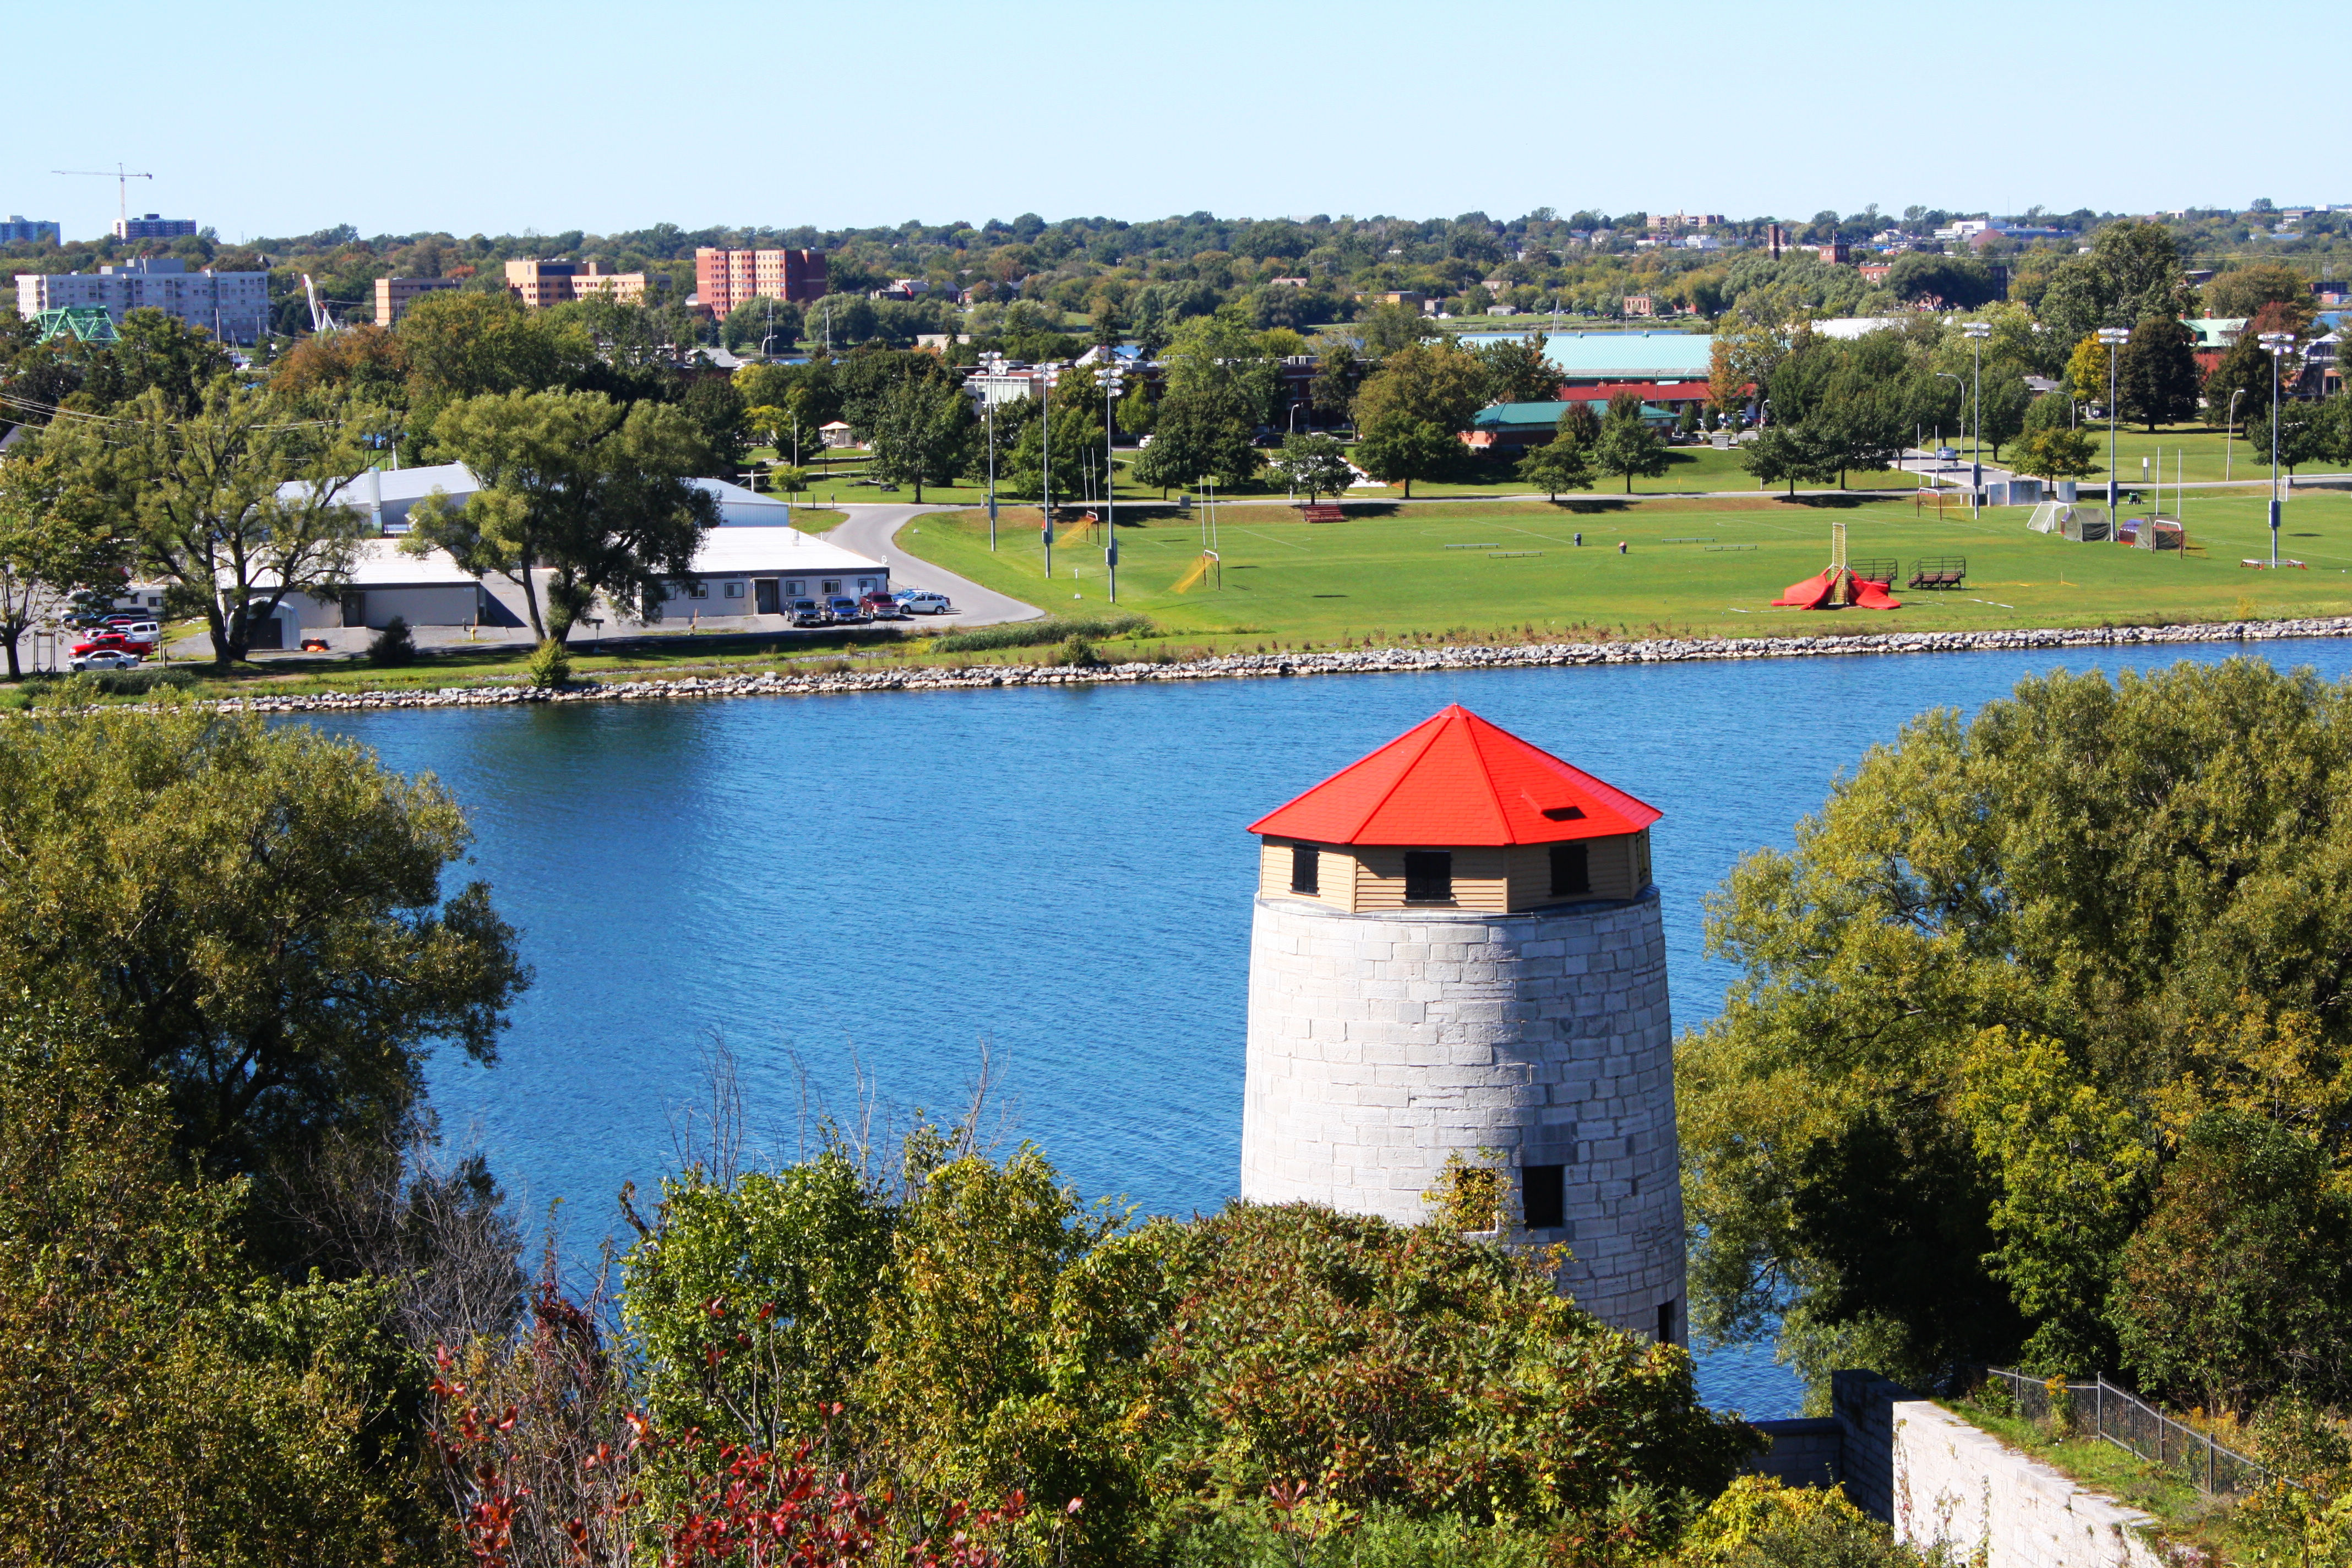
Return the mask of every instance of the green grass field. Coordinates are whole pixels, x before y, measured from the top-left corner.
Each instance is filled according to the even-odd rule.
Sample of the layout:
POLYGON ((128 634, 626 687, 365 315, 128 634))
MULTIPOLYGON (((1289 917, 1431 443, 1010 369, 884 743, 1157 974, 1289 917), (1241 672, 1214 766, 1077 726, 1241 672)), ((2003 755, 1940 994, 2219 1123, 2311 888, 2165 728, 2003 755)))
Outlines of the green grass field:
MULTIPOLYGON (((2239 564, 2269 552, 2261 496, 2190 494, 2188 553, 2076 543, 2026 531, 2030 508, 1992 509, 1972 521, 1962 509, 1835 498, 1626 501, 1599 495, 1549 503, 1387 505, 1332 524, 1306 525, 1286 507, 1231 504, 1219 509, 1223 582, 1184 583, 1203 551, 1202 521, 1167 509, 1122 512, 1118 608, 1149 614, 1176 641, 1222 647, 1272 642, 1328 646, 1413 637, 1799 634, 1887 628, 1942 630, 2173 622, 2352 613, 2352 494, 2313 490, 2290 503, 2283 548, 2311 569, 2272 574, 2239 564), (1847 524, 1849 558, 1898 561, 1900 611, 1808 612, 1771 607, 1783 588, 1828 564, 1832 521, 1847 524), (1917 560, 1965 556, 1968 585, 1945 594, 1903 589, 1917 560)), ((898 535, 901 549, 1055 612, 1102 612, 1108 598, 1100 534, 1074 540, 1066 524, 1047 581, 1034 509, 1004 512, 997 553, 989 552, 982 514, 928 515, 898 535)))

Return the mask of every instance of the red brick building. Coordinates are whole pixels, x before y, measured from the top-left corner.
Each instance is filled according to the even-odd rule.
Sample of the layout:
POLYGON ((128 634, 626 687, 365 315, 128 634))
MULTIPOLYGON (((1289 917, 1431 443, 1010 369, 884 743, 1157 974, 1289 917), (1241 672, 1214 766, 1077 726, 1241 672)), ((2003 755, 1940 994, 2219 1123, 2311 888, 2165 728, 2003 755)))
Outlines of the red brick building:
POLYGON ((814 300, 828 292, 825 254, 807 249, 724 249, 700 247, 696 253, 697 296, 703 310, 720 318, 751 299, 767 298, 797 302, 814 300))

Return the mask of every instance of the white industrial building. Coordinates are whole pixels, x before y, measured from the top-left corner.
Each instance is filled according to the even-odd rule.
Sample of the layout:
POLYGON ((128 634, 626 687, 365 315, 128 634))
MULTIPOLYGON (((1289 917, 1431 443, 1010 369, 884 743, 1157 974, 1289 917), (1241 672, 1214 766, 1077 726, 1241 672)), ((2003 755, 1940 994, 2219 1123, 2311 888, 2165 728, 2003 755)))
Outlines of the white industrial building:
POLYGON ((156 308, 230 343, 254 344, 268 325, 268 272, 189 271, 182 260, 173 258, 147 258, 101 267, 97 273, 16 274, 19 316, 31 321, 46 310, 79 306, 103 307, 118 326, 131 309, 156 308))
POLYGON ((838 595, 856 596, 889 588, 888 566, 793 528, 771 526, 726 526, 707 532, 688 576, 670 584, 664 605, 665 619, 728 617, 782 615, 792 599, 805 597, 822 599, 838 595))
MULTIPOLYGON (((436 491, 461 503, 482 487, 464 463, 449 463, 406 468, 375 469, 361 476, 342 495, 344 502, 368 515, 375 531, 393 537, 409 532, 408 514, 416 503, 436 491)), ((787 501, 716 479, 698 479, 688 481, 718 500, 723 527, 788 526, 793 510, 787 501)), ((287 491, 298 490, 299 486, 289 485, 287 491)))
POLYGON ((258 648, 296 647, 305 634, 344 627, 382 629, 395 616, 413 626, 473 626, 483 619, 488 596, 482 582, 462 569, 446 552, 436 550, 420 556, 406 552, 396 540, 374 539, 362 542, 346 584, 335 597, 299 591, 285 595, 271 620, 255 628, 251 645, 258 648))

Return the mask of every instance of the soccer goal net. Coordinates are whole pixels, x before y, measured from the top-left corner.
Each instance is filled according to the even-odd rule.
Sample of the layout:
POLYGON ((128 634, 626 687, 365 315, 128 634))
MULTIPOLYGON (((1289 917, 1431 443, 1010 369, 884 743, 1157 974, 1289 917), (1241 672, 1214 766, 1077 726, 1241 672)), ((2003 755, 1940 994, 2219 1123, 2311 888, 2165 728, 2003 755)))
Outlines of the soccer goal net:
POLYGON ((2029 520, 2028 526, 2030 531, 2041 533, 2063 533, 2072 515, 2072 505, 2054 501, 2042 501, 2036 506, 2029 520))

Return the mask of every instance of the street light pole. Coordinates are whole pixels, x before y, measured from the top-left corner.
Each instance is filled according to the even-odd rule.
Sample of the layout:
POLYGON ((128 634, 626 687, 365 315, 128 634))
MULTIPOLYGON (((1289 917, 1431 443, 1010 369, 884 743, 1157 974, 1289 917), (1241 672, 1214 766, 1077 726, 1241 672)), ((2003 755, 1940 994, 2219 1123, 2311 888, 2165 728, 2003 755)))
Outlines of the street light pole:
POLYGON ((1103 375, 1106 415, 1106 463, 1104 481, 1106 531, 1105 558, 1108 582, 1108 601, 1115 605, 1117 599, 1118 541, 1116 531, 1115 494, 1113 449, 1115 431, 1113 401, 1123 387, 1123 378, 1114 361, 1108 364, 1103 375))
POLYGON ((1042 537, 1045 559, 1045 575, 1050 581, 1054 536, 1050 500, 1051 490, 1050 435, 1052 412, 1051 398, 1055 374, 1048 365, 1040 369, 1042 405, 1041 443, 1042 468, 1041 489, 1042 511, 1042 537))
POLYGON ((999 389, 996 384, 1003 375, 1003 354, 992 352, 982 356, 982 367, 989 384, 984 389, 988 432, 987 476, 991 551, 995 553, 997 548, 998 505, 995 488, 995 440, 993 424, 993 414, 999 389))
POLYGON ((1963 334, 1971 341, 1974 351, 1974 432, 1972 443, 1971 518, 1979 516, 1979 499, 1982 489, 1981 467, 1981 342, 1990 332, 1990 324, 1983 321, 1972 321, 1963 324, 1963 334))
POLYGON ((2119 328, 2101 328, 2096 332, 2097 340, 2108 347, 2110 361, 2110 395, 2108 403, 2110 432, 2110 462, 2108 466, 2109 479, 2107 486, 2110 537, 2114 537, 2119 510, 2119 480, 2116 469, 2116 374, 2118 346, 2128 340, 2129 331, 2119 328))
POLYGON ((2278 566, 2282 507, 2279 491, 2280 362, 2285 350, 2294 342, 2294 334, 2273 331, 2260 334, 2259 342, 2270 353, 2273 374, 2273 393, 2270 409, 2272 480, 2268 519, 2273 542, 2271 565, 2274 571, 2278 566))

